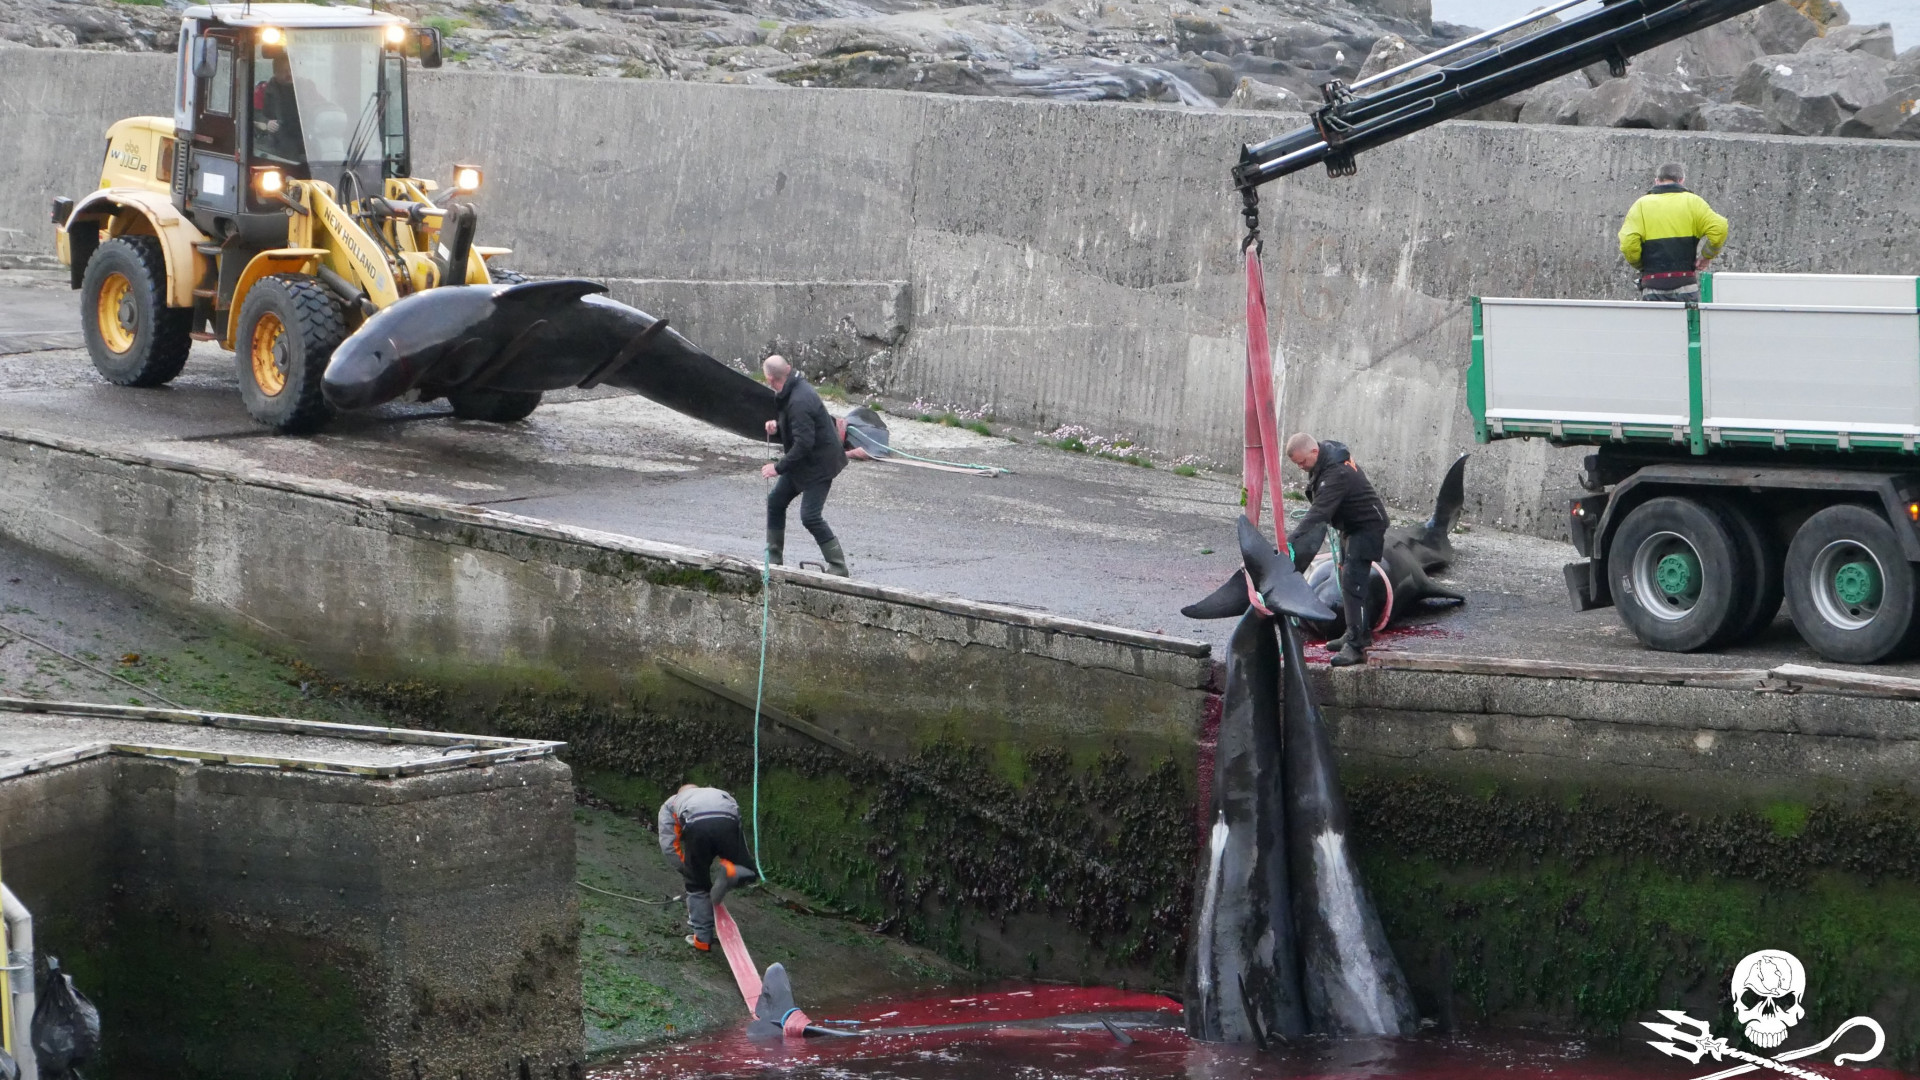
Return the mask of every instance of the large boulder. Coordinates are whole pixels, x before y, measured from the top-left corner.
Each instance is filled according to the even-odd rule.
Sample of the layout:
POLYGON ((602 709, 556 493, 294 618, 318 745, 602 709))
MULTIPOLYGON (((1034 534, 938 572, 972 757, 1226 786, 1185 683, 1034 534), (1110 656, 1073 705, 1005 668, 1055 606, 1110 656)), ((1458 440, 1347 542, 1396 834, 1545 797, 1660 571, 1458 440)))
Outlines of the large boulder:
POLYGON ((1744 104, 1708 102, 1697 107, 1684 124, 1688 130, 1751 134, 1781 134, 1781 128, 1759 109, 1744 104))
POLYGON ((1734 21, 1742 23, 1754 34, 1765 55, 1793 53, 1808 41, 1820 35, 1822 27, 1782 0, 1774 0, 1734 21))
POLYGON ((1574 122, 1582 126, 1655 129, 1682 129, 1689 116, 1707 100, 1701 95, 1675 82, 1669 82, 1630 72, 1626 77, 1608 80, 1573 102, 1574 122))
POLYGON ((1581 101, 1594 89, 1581 74, 1575 73, 1558 78, 1513 96, 1509 100, 1522 98, 1518 118, 1519 122, 1571 125, 1577 123, 1577 108, 1581 101))
POLYGON ((1803 53, 1823 50, 1861 52, 1890 61, 1897 57, 1891 24, 1881 23, 1872 25, 1847 25, 1831 27, 1823 35, 1810 39, 1798 50, 1803 53))
POLYGON ((1305 110, 1316 104, 1283 87, 1261 82, 1249 77, 1242 77, 1225 104, 1225 108, 1267 111, 1294 114, 1298 121, 1297 127, 1310 122, 1305 110))
MULTIPOLYGON (((1748 20, 1734 19, 1711 26, 1655 48, 1631 60, 1631 70, 1660 80, 1677 81, 1698 90, 1704 80, 1734 79, 1741 75, 1750 63, 1769 52, 1748 20)), ((1769 7, 1779 7, 1791 17, 1806 22, 1802 17, 1777 1, 1769 7)))
POLYGON ((1422 35, 1430 33, 1432 28, 1432 0, 1353 0, 1353 6, 1364 12, 1405 23, 1422 35))
POLYGON ((1421 51, 1411 46, 1397 34, 1386 34, 1376 41, 1356 74, 1356 81, 1362 80, 1398 66, 1421 55, 1421 51))
POLYGON ((1860 52, 1819 51, 1807 53, 1767 56, 1752 62, 1737 82, 1735 100, 1758 108, 1789 133, 1804 135, 1831 135, 1858 110, 1885 97, 1889 91, 1887 76, 1892 65, 1876 57, 1860 52))
POLYGON ((1920 96, 1920 89, 1896 94, 1861 110, 1841 125, 1836 134, 1849 137, 1880 138, 1920 140, 1920 96))

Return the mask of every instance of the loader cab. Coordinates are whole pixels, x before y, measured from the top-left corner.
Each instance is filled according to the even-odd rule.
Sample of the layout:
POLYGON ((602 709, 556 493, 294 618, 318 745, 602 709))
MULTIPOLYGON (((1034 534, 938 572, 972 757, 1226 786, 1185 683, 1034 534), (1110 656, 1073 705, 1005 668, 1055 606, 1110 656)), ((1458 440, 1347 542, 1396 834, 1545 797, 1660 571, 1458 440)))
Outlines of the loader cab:
POLYGON ((330 184, 343 204, 382 194, 386 178, 407 176, 411 166, 406 94, 406 55, 417 55, 425 66, 439 66, 439 39, 436 30, 409 27, 396 15, 310 5, 254 3, 188 8, 183 23, 175 115, 179 159, 174 170, 173 202, 218 244, 237 237, 249 247, 284 245, 289 209, 279 196, 287 179, 310 179, 330 184))

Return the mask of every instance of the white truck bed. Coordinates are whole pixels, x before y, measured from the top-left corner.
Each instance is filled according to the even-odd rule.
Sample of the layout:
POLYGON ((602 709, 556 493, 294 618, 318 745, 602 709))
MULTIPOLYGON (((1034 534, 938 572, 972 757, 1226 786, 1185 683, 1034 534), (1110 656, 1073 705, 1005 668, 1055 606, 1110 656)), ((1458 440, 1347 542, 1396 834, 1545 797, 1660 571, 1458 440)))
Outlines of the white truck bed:
POLYGON ((1702 302, 1697 306, 1640 302, 1475 298, 1468 395, 1478 440, 1539 435, 1570 442, 1655 441, 1686 443, 1699 455, 1718 445, 1745 444, 1844 449, 1892 449, 1913 452, 1920 433, 1920 276, 1898 276, 1718 273, 1702 275, 1702 302))

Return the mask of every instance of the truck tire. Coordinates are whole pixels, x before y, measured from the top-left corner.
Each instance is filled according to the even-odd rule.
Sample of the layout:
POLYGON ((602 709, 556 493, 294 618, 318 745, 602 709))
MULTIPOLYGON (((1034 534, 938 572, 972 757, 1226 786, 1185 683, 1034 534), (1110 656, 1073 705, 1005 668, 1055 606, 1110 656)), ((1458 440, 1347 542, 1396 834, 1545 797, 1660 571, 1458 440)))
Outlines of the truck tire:
POLYGON ((1739 644, 1752 639, 1770 627, 1780 608, 1784 597, 1783 576, 1784 553, 1771 525, 1757 509, 1744 502, 1729 499, 1713 501, 1742 549, 1748 574, 1736 590, 1746 597, 1745 611, 1738 625, 1719 645, 1739 644))
POLYGON ((1827 507, 1807 519, 1788 546, 1785 568, 1787 606, 1793 622, 1804 641, 1826 660, 1866 665, 1895 656, 1907 650, 1914 625, 1915 573, 1887 519, 1873 510, 1853 503, 1827 507))
POLYGON ((447 396, 456 418, 504 423, 516 422, 529 416, 542 402, 542 392, 479 389, 452 390, 447 396))
POLYGON ((183 368, 191 347, 191 309, 166 307, 167 283, 164 256, 158 239, 150 235, 121 236, 101 245, 87 261, 82 284, 81 312, 86 344, 95 367, 107 381, 123 386, 156 387, 173 380, 183 368))
POLYGON ((319 280, 305 275, 290 274, 266 277, 253 284, 243 303, 235 343, 240 389, 248 413, 257 421, 282 434, 304 434, 320 429, 335 413, 322 396, 321 378, 336 346, 346 335, 345 317, 337 300, 319 280))
POLYGON ((1615 534, 1606 557, 1610 587, 1623 622, 1645 646, 1662 651, 1687 652, 1714 647, 1743 627, 1750 607, 1739 584, 1749 576, 1744 550, 1718 508, 1689 498, 1666 496, 1653 499, 1630 511, 1615 534))

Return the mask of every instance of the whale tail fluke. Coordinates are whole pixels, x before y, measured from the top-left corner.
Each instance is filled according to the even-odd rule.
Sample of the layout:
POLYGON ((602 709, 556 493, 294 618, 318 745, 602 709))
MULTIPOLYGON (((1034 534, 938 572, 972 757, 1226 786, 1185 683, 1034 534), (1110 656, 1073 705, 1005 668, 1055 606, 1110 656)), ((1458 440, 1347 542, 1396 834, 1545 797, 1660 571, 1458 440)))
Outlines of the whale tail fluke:
POLYGON ((1464 504, 1464 468, 1469 454, 1461 454, 1450 467, 1440 487, 1432 515, 1419 530, 1417 541, 1432 553, 1433 559, 1426 568, 1432 569, 1451 560, 1454 553, 1449 536, 1458 523, 1464 504))

